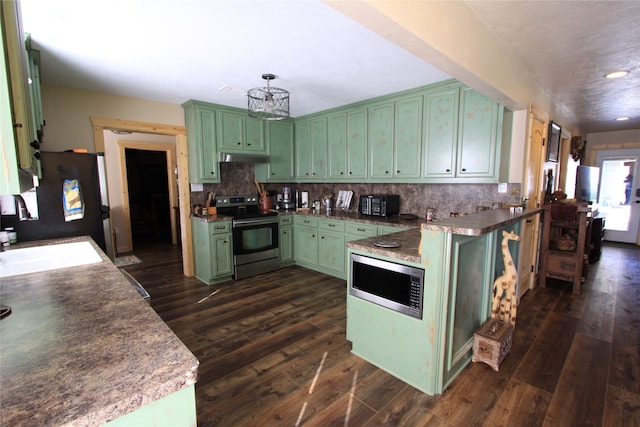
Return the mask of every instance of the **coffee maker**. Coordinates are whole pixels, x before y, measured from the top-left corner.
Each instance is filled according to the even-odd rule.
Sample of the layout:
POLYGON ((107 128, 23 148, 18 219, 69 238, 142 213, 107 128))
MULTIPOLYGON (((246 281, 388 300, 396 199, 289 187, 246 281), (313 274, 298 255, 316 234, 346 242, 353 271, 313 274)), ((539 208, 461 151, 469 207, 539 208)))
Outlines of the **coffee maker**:
POLYGON ((297 207, 297 201, 293 193, 291 193, 290 187, 283 187, 282 201, 280 203, 280 208, 284 210, 295 210, 297 207))

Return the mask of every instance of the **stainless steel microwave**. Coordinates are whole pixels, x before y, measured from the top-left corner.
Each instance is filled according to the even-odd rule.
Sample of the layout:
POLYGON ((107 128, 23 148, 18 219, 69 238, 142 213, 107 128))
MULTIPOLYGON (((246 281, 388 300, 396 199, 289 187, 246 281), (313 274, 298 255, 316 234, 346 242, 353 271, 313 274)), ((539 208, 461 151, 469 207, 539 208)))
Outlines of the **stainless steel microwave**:
POLYGON ((350 274, 349 291, 350 295, 360 298, 398 312, 417 318, 422 320, 422 305, 424 286, 424 270, 422 269, 355 254, 351 254, 350 261, 351 265, 350 274))

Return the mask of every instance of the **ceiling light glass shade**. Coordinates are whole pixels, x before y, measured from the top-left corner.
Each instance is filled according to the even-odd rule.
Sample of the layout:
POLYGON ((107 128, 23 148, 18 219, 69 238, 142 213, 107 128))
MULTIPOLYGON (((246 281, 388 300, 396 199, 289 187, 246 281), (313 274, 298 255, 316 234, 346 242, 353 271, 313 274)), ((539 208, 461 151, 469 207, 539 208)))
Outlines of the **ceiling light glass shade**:
POLYGON ((266 87, 250 89, 247 93, 248 97, 248 115, 251 117, 266 120, 281 120, 289 117, 289 100, 290 96, 289 92, 283 89, 269 86, 269 81, 276 77, 272 74, 263 74, 262 78, 268 81, 266 87))
POLYGON ((631 119, 628 117, 619 117, 614 120, 618 121, 625 121, 631 119))

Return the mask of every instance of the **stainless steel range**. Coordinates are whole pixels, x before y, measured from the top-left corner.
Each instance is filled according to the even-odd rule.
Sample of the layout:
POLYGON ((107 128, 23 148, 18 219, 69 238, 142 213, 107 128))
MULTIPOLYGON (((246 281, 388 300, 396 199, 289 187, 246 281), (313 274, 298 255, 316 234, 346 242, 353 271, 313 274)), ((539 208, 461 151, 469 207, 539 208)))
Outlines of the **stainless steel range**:
POLYGON ((240 279, 272 271, 279 269, 279 233, 277 212, 273 211, 264 213, 260 212, 258 197, 254 195, 235 195, 233 196, 216 196, 216 203, 218 215, 228 215, 233 217, 232 227, 234 269, 234 279, 240 279))

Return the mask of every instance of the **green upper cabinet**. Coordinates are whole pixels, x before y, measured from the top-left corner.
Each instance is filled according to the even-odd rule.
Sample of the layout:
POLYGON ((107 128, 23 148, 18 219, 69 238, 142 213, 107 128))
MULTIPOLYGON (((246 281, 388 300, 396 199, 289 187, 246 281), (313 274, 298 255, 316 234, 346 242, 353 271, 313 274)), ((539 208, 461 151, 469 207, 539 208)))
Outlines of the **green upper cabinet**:
POLYGON ((394 105, 392 101, 369 106, 369 151, 370 167, 369 178, 391 178, 393 175, 393 153, 394 149, 393 145, 394 129, 394 105))
POLYGON ((218 147, 219 151, 227 150, 233 152, 249 152, 266 153, 264 133, 264 124, 262 120, 249 117, 245 111, 238 111, 218 110, 218 147))
POLYGON ((347 174, 349 179, 365 179, 367 176, 367 146, 368 142, 367 125, 367 108, 360 108, 347 112, 347 164, 348 170, 347 174))
POLYGON ((296 179, 309 179, 311 175, 311 126, 310 119, 301 119, 295 121, 295 148, 296 170, 296 179))
POLYGON ((220 183, 220 178, 218 156, 216 148, 216 111, 212 106, 196 101, 188 101, 182 105, 185 112, 185 120, 187 131, 189 175, 189 181, 192 183, 220 183))
POLYGON ((395 103, 395 126, 394 149, 394 177, 399 178, 420 178, 420 162, 422 146, 423 112, 423 96, 419 95, 404 99, 395 103))
POLYGON ((455 160, 457 144, 458 112, 460 88, 454 87, 430 92, 425 95, 425 143, 423 165, 423 173, 424 177, 447 178, 455 178, 455 160))
POLYGON ((346 112, 345 112, 330 115, 327 119, 328 147, 328 178, 335 180, 344 180, 347 175, 347 119, 346 112))
POLYGON ((373 179, 381 179, 414 180, 420 178, 420 162, 422 146, 423 106, 423 95, 418 95, 400 98, 396 100, 374 105, 369 108, 369 140, 370 172, 369 177, 373 179))
POLYGON ((294 125, 292 121, 286 120, 281 121, 269 121, 265 124, 266 128, 266 142, 269 159, 269 163, 259 163, 255 165, 256 177, 259 181, 274 182, 291 182, 294 178, 295 165, 294 148, 294 125))
POLYGON ((0 45, 2 49, 2 57, 0 61, 0 106, 2 110, 0 117, 0 129, 2 136, 0 143, 0 162, 4 167, 4 172, 0 178, 0 194, 19 194, 34 187, 34 177, 41 177, 39 150, 44 122, 41 105, 39 79, 39 52, 31 49, 29 37, 23 32, 18 3, 1 1, 0 6, 0 45))
POLYGON ((457 158, 457 177, 497 177, 496 164, 496 159, 501 139, 499 133, 502 127, 497 125, 502 122, 502 110, 496 102, 474 90, 470 88, 465 88, 461 90, 459 140, 457 158))
POLYGON ((427 92, 425 96, 425 140, 422 176, 429 182, 497 182, 499 178, 499 169, 501 142, 502 108, 498 103, 470 88, 458 85, 427 92))
POLYGON ((296 171, 296 178, 301 181, 311 181, 321 179, 326 179, 327 175, 327 120, 325 116, 318 116, 307 119, 296 121, 296 140, 295 145, 297 170, 296 171))

